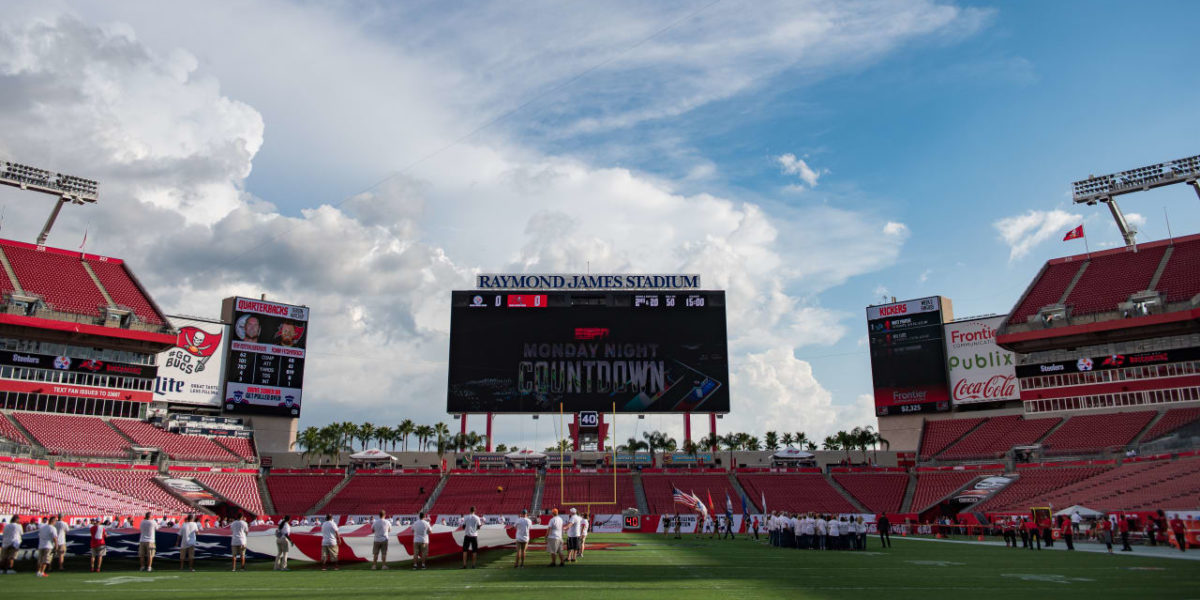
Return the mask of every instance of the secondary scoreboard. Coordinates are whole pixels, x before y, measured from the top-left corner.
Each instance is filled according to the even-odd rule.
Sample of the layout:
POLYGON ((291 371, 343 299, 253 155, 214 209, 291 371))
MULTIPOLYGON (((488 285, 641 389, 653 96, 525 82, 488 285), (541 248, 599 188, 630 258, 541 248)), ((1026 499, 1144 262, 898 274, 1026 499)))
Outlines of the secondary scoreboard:
POLYGON ((224 410, 229 413, 251 413, 298 417, 300 413, 304 367, 306 351, 309 308, 249 298, 235 297, 224 300, 223 319, 230 324, 229 351, 227 359, 224 410))
POLYGON ((867 307, 867 320, 875 403, 877 416, 949 411, 950 401, 945 346, 943 340, 943 324, 953 313, 948 299, 937 296, 867 307))
POLYGON ((524 413, 559 412, 601 411, 610 412, 615 402, 618 413, 675 412, 724 413, 730 411, 724 291, 689 290, 667 291, 538 292, 454 291, 452 298, 447 411, 451 413, 524 413))

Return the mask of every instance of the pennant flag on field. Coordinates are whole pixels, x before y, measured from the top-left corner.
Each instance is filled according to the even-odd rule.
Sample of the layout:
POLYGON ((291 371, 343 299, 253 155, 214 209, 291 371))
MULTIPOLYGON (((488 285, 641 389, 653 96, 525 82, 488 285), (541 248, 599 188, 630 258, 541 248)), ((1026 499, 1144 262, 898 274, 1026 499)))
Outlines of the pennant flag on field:
POLYGON ((765 492, 760 492, 761 496, 761 503, 762 511, 764 515, 768 514, 767 503, 765 496, 765 492))
POLYGON ((733 515, 733 507, 732 502, 729 496, 728 491, 726 491, 726 515, 733 515))
POLYGON ((742 511, 743 515, 748 515, 748 503, 745 494, 743 493, 741 498, 742 502, 742 511))
POLYGON ((711 497, 711 491, 706 489, 706 493, 708 498, 708 505, 712 513, 716 513, 715 505, 711 497))
POLYGON ((1084 231, 1082 224, 1067 232, 1062 241, 1067 241, 1084 237, 1084 231))

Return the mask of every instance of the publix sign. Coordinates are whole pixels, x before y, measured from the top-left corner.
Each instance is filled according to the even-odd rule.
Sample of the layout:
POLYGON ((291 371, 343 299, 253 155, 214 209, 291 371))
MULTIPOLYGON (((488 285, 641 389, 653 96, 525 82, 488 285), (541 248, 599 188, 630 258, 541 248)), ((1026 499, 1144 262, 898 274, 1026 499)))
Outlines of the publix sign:
POLYGON ((1004 315, 952 322, 945 325, 945 340, 952 401, 956 404, 963 404, 1015 400, 1020 398, 1015 369, 1016 358, 1014 354, 997 346, 995 342, 996 332, 1004 320, 1004 315))

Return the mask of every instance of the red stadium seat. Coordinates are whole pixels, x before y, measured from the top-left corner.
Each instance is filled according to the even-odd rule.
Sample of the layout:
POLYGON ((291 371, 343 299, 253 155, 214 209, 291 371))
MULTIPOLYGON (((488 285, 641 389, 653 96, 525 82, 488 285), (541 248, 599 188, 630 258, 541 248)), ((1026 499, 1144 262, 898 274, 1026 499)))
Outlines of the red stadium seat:
POLYGON ((797 513, 812 512, 837 514, 858 512, 856 508, 836 489, 827 481, 824 475, 815 474, 738 474, 738 481, 749 496, 760 502, 765 494, 768 512, 780 510, 797 513))
POLYGON ((834 480, 856 499, 862 505, 870 511, 876 513, 892 513, 899 512, 909 483, 909 475, 904 473, 840 473, 833 475, 834 480))
POLYGON ((165 452, 174 460, 229 463, 238 462, 238 458, 208 438, 200 436, 173 434, 143 421, 128 419, 112 419, 111 423, 141 446, 156 447, 165 452))
POLYGON ((187 474, 201 483, 253 515, 261 515, 265 512, 257 484, 257 475, 250 473, 202 473, 187 474))
POLYGON ((929 460, 986 419, 982 418, 964 418, 930 421, 925 422, 919 456, 921 460, 929 460))
POLYGON ((1151 280, 1166 250, 1163 245, 1134 252, 1129 251, 1098 256, 1090 260, 1065 303, 1071 306, 1073 316, 1118 310, 1118 304, 1128 299, 1131 294, 1148 289, 1151 280))
POLYGON ((52 454, 122 458, 129 458, 129 442, 119 434, 100 418, 31 412, 15 412, 11 415, 44 447, 52 454))
POLYGON ((915 512, 921 512, 939 502, 948 495, 964 486, 978 477, 994 474, 995 473, 982 473, 978 471, 942 471, 940 472, 926 472, 918 473, 916 486, 910 511, 915 512))
POLYGON ((123 262, 101 261, 90 257, 87 262, 114 302, 133 311, 144 322, 162 326, 166 322, 152 304, 148 296, 135 281, 123 262))
POLYGON ((634 486, 633 475, 619 472, 616 476, 616 486, 614 498, 614 476, 611 472, 607 474, 550 473, 545 476, 541 507, 543 511, 554 507, 564 511, 572 506, 581 510, 590 509, 591 513, 604 514, 619 514, 624 508, 638 508, 634 486))
POLYGON ((1157 290, 1165 294, 1168 302, 1177 302, 1186 301, 1200 293, 1200 240, 1188 240, 1175 244, 1171 255, 1156 286, 1157 290))
POLYGON ((1018 414, 1006 416, 993 417, 939 454, 938 460, 958 460, 1003 457, 1012 447, 1034 444, 1062 420, 1059 418, 1026 419, 1018 414))
POLYGON ((1136 412, 1080 415, 1069 418, 1063 425, 1041 442, 1046 455, 1086 454, 1123 449, 1141 432, 1156 414, 1153 410, 1136 412))
POLYGON ((307 515, 312 508, 344 479, 343 475, 323 474, 315 475, 270 475, 265 478, 267 489, 277 513, 293 515, 307 515))
MULTIPOLYGON (((673 498, 673 486, 687 493, 694 493, 707 504, 710 496, 717 512, 724 513, 726 506, 726 494, 733 504, 734 513, 741 514, 741 498, 726 474, 665 474, 643 474, 642 479, 643 488, 650 513, 655 514, 675 513, 683 510, 681 506, 675 504, 673 498)), ((761 501, 757 498, 748 498, 750 505, 755 506, 761 501)))
POLYGON ((50 468, 14 463, 0 463, 0 512, 26 514, 117 515, 138 513, 148 511, 160 513, 175 510, 170 507, 145 501, 50 468))
MULTIPOLYGON (((459 515, 466 514, 471 506, 476 506, 478 513, 491 515, 508 514, 517 514, 524 509, 531 509, 535 489, 536 477, 532 474, 487 475, 483 474, 458 474, 450 476, 431 511, 434 515, 459 515)), ((436 476, 432 476, 432 486, 426 488, 428 494, 438 482, 436 476)))
POLYGON ((390 514, 415 514, 420 511, 439 483, 440 475, 365 475, 361 474, 354 476, 351 480, 322 510, 327 513, 361 515, 374 514, 383 509, 390 514))
POLYGON ((1009 323, 1025 323, 1028 317, 1035 314, 1044 306, 1058 303, 1062 297, 1071 281, 1079 270, 1081 262, 1063 262, 1046 265, 1035 280, 1032 286, 1018 306, 1013 311, 1009 323))
POLYGON ((22 289, 40 295, 51 309, 64 312, 94 316, 98 316, 101 308, 108 305, 107 300, 84 268, 80 256, 73 253, 51 249, 39 252, 34 245, 0 239, 0 247, 7 257, 22 289))
POLYGON ((159 475, 158 471, 88 468, 69 468, 62 471, 73 476, 106 489, 116 490, 149 504, 159 507, 156 512, 183 513, 193 510, 190 506, 170 494, 155 482, 154 478, 159 475))
POLYGON ((1181 408, 1168 410, 1158 422, 1154 424, 1142 438, 1142 442, 1149 442, 1165 436, 1187 425, 1200 421, 1200 408, 1181 408))

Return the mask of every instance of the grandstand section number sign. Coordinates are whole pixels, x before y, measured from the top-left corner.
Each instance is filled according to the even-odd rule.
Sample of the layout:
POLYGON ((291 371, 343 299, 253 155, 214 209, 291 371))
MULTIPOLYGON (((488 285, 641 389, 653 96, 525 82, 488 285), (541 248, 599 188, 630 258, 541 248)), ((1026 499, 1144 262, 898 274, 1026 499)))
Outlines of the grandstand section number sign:
POLYGON ((452 292, 452 299, 447 411, 455 414, 491 412, 525 413, 558 412, 561 404, 565 412, 611 411, 614 401, 618 412, 686 412, 723 413, 729 411, 728 366, 724 291, 652 292, 648 291, 594 292, 502 293, 479 290, 452 292))
POLYGON ((298 417, 300 413, 308 321, 308 308, 248 298, 236 297, 226 299, 223 306, 223 317, 230 326, 224 405, 225 411, 231 413, 251 413, 298 417))
POLYGON ((579 427, 582 429, 596 429, 599 425, 599 416, 597 412, 593 411, 579 412, 579 427))

